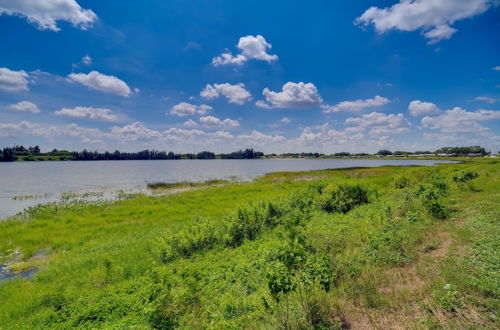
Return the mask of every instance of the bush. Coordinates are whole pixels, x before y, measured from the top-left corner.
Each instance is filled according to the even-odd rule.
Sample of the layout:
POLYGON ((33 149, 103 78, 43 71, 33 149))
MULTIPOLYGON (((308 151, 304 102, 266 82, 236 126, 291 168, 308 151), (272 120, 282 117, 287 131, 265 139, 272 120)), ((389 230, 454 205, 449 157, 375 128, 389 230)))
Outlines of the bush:
POLYGON ((402 189, 408 186, 409 186, 410 182, 409 178, 405 176, 401 175, 396 177, 395 176, 394 183, 395 188, 400 189, 402 189))
POLYGON ((319 208, 327 212, 334 213, 346 213, 355 207, 359 205, 368 203, 369 201, 368 194, 369 196, 368 190, 364 187, 358 184, 348 185, 350 184, 343 184, 337 185, 331 184, 324 188, 323 192, 317 197, 316 202, 319 208))
POLYGON ((216 230, 214 224, 206 220, 201 220, 197 225, 189 226, 176 233, 172 234, 167 234, 157 238, 153 244, 152 251, 156 258, 158 260, 163 263, 167 263, 177 258, 178 257, 187 258, 196 252, 209 250, 222 240, 221 232, 216 230))
POLYGON ((452 177, 453 181, 460 187, 458 188, 467 188, 470 190, 474 190, 473 183, 472 181, 478 178, 479 174, 470 170, 466 169, 456 174, 452 177))
POLYGON ((167 263, 177 258, 188 258, 195 253, 213 249, 216 245, 238 247, 246 240, 255 240, 263 230, 272 228, 291 220, 302 222, 308 219, 307 213, 313 200, 307 193, 294 193, 288 198, 251 204, 239 208, 236 215, 217 220, 199 220, 196 224, 186 227, 175 233, 169 233, 157 238, 153 243, 151 249, 156 259, 162 263, 167 263))
POLYGON ((406 213, 406 218, 408 222, 413 223, 417 223, 421 221, 422 219, 421 214, 418 212, 414 212, 410 211, 406 213))
POLYGON ((436 218, 440 219, 444 219, 448 216, 448 212, 446 208, 442 203, 441 199, 446 193, 447 186, 446 183, 440 182, 424 185, 420 185, 416 193, 420 199, 423 205, 429 214, 436 218))

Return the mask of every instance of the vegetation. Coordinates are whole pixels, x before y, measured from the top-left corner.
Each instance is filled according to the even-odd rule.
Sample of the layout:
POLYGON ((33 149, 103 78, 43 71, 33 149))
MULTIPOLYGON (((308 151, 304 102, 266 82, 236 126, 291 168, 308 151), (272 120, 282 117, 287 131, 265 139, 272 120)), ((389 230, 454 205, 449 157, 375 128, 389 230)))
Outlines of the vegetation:
POLYGON ((225 154, 217 154, 205 150, 195 154, 176 154, 173 152, 169 152, 153 150, 145 150, 137 152, 121 152, 117 150, 110 152, 107 151, 102 153, 95 151, 89 151, 85 149, 80 152, 54 149, 50 152, 44 153, 40 152, 40 148, 38 146, 26 148, 23 146, 15 146, 12 148, 5 148, 0 151, 0 161, 8 162, 18 160, 27 161, 62 160, 74 160, 85 161, 108 160, 164 160, 187 159, 249 159, 260 158, 265 155, 261 152, 255 151, 252 149, 247 149, 225 154))
POLYGON ((479 174, 470 170, 466 169, 466 170, 461 171, 453 176, 453 181, 461 188, 469 188, 467 189, 472 190, 474 189, 473 184, 473 180, 477 179, 479 176, 479 174))
POLYGON ((113 152, 107 152, 89 151, 85 149, 81 152, 54 149, 50 152, 42 153, 38 146, 25 148, 24 146, 15 146, 12 148, 7 147, 0 151, 0 162, 23 161, 34 161, 75 160, 85 161, 108 160, 166 160, 189 159, 252 159, 265 158, 322 158, 377 157, 429 157, 443 155, 450 157, 477 157, 491 154, 483 148, 479 146, 463 147, 447 147, 438 149, 434 152, 426 151, 417 151, 413 152, 401 151, 380 150, 374 154, 362 153, 338 152, 328 155, 323 153, 311 152, 274 154, 274 153, 266 155, 262 152, 251 149, 239 150, 235 152, 218 154, 208 151, 202 151, 198 153, 190 153, 180 154, 171 152, 152 150, 145 150, 137 152, 123 152, 116 150, 113 152))
POLYGON ((460 156, 472 154, 477 155, 482 155, 482 156, 490 154, 490 152, 487 152, 484 147, 476 146, 471 146, 469 147, 446 147, 438 149, 435 153, 439 154, 443 153, 444 154, 453 154, 460 155, 460 156))
POLYGON ((499 167, 496 162, 484 159, 462 164, 451 164, 433 167, 345 169, 295 173, 273 173, 249 183, 206 184, 206 188, 158 197, 137 197, 117 202, 80 202, 39 206, 18 217, 0 223, 0 256, 12 271, 38 270, 32 277, 4 281, 0 287, 0 305, 0 329, 48 328, 264 328, 320 329, 361 328, 497 328, 500 271, 497 252, 500 229, 498 206, 499 167), (460 189, 454 178, 471 172, 481 190, 460 189))

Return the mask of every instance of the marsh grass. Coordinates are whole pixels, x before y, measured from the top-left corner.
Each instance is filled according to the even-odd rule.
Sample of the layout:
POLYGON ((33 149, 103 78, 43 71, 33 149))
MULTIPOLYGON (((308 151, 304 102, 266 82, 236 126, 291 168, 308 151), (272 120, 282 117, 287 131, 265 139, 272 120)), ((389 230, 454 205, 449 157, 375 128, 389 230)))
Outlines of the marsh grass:
POLYGON ((49 193, 45 193, 43 194, 36 194, 24 195, 20 195, 12 196, 12 199, 15 200, 21 200, 38 199, 47 198, 51 196, 51 194, 49 193))

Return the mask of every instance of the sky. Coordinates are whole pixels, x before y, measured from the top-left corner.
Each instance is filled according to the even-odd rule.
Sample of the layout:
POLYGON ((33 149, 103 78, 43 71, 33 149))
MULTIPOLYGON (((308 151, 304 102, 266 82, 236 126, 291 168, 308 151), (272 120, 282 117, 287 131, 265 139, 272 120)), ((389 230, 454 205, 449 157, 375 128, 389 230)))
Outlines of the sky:
POLYGON ((414 151, 431 150, 446 146, 481 145, 496 153, 500 148, 500 0, 406 0, 312 1, 156 0, 142 1, 120 0, 0 0, 0 146, 39 145, 45 152, 53 149, 134 151, 152 149, 180 152, 208 150, 220 153, 245 148, 253 148, 267 153, 304 152, 375 152, 381 149, 414 151))

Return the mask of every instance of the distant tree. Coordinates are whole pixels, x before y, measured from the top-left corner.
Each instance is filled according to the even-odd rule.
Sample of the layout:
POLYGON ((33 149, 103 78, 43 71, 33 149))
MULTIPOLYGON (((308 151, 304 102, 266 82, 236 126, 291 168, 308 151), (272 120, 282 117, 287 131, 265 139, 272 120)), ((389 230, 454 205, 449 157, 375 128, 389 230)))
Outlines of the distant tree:
POLYGON ((382 156, 392 155, 392 152, 388 150, 382 149, 383 150, 379 150, 377 153, 377 155, 384 155, 382 156))
POLYGON ((435 153, 440 154, 453 154, 460 155, 477 154, 484 155, 482 156, 489 154, 489 152, 487 152, 485 148, 478 146, 471 146, 467 147, 444 147, 439 149, 435 151, 435 153))
POLYGON ((16 156, 13 148, 7 148, 9 147, 5 148, 4 148, 2 152, 2 161, 7 162, 15 161, 17 158, 17 156, 16 156))
POLYGON ((203 152, 199 152, 196 156, 197 159, 215 159, 216 157, 215 153, 207 151, 201 151, 203 152))

